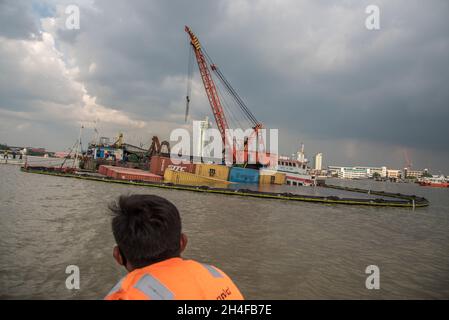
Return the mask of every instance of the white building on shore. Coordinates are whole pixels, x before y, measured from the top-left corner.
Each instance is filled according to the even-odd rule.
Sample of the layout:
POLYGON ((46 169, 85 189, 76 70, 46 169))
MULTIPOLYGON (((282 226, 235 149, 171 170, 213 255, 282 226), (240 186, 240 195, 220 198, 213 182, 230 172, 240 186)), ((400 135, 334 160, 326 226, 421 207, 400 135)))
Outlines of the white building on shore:
POLYGON ((196 131, 198 133, 196 139, 194 148, 196 148, 194 152, 196 156, 203 157, 207 157, 209 156, 208 147, 206 144, 206 130, 212 127, 208 117, 205 117, 205 120, 199 121, 194 121, 193 124, 194 128, 194 132, 196 131))
POLYGON ((388 172, 387 167, 383 166, 384 167, 373 167, 357 166, 353 167, 339 166, 329 166, 328 169, 332 175, 342 179, 361 179, 372 178, 375 173, 377 173, 383 178, 387 178, 388 172))
POLYGON ((319 153, 315 155, 315 164, 314 168, 316 171, 320 171, 322 170, 322 166, 323 154, 321 153, 319 153))

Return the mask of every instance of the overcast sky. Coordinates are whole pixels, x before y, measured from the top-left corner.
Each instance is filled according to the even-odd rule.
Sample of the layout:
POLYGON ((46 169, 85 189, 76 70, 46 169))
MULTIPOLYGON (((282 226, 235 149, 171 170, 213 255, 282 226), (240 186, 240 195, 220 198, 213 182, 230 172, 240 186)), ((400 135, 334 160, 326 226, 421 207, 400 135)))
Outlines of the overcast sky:
MULTIPOLYGON (((42 1, 0 0, 0 142, 16 145, 42 146, 54 151, 67 149, 75 142, 81 122, 85 124, 84 141, 92 138, 95 125, 103 135, 112 137, 123 131, 128 142, 148 144, 154 134, 167 140, 171 129, 188 126, 184 121, 188 52, 188 41, 183 25, 189 25, 251 110, 266 127, 280 129, 280 148, 283 154, 292 154, 304 141, 308 157, 323 151, 325 165, 384 165, 401 168, 405 165, 404 151, 408 154, 415 168, 429 168, 449 174, 449 1, 445 0, 362 0, 208 1, 89 0, 81 1, 46 0, 42 1), (366 7, 372 3, 380 7, 380 30, 370 31, 365 27, 366 7), (67 30, 65 9, 68 4, 77 4, 80 9, 80 30, 67 30)), ((195 64, 190 119, 201 119, 212 114, 195 64)))

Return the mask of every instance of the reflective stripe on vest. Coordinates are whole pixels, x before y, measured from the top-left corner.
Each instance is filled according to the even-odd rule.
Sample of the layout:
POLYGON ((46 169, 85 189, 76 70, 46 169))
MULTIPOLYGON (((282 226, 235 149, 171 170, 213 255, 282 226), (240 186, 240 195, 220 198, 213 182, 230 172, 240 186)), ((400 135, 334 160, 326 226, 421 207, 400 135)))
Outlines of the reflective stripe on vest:
POLYGON ((110 291, 106 296, 107 297, 116 292, 120 289, 123 282, 125 278, 122 278, 110 291))
POLYGON ((139 290, 147 296, 152 300, 174 300, 174 294, 169 290, 160 282, 155 278, 149 274, 145 274, 137 283, 134 287, 139 290))
POLYGON ((202 264, 209 272, 214 278, 223 278, 223 275, 216 269, 212 266, 210 266, 212 265, 202 264))

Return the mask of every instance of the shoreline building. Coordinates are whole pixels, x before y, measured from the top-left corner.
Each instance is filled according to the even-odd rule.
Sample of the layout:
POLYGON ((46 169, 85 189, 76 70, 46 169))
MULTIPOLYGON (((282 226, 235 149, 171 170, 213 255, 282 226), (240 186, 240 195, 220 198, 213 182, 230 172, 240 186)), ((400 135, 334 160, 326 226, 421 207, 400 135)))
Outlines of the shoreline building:
POLYGON ((329 166, 328 169, 332 176, 336 176, 341 179, 359 179, 372 178, 375 173, 377 173, 383 178, 388 178, 388 171, 386 166, 378 167, 373 167, 357 166, 353 167, 339 166, 329 166))
POLYGON ((195 155, 200 157, 205 158, 209 157, 208 147, 206 144, 206 130, 212 127, 208 117, 206 116, 204 120, 199 121, 195 121, 193 122, 194 126, 195 126, 194 131, 198 132, 197 140, 195 141, 196 145, 196 150, 195 155))
POLYGON ((404 168, 404 178, 415 178, 417 179, 422 178, 426 170, 413 170, 409 168, 404 168))
POLYGON ((401 178, 402 175, 401 170, 393 169, 388 169, 387 172, 387 178, 396 180, 401 178))
POLYGON ((323 154, 321 153, 319 153, 315 155, 315 162, 314 167, 315 171, 320 171, 322 170, 322 166, 323 154))

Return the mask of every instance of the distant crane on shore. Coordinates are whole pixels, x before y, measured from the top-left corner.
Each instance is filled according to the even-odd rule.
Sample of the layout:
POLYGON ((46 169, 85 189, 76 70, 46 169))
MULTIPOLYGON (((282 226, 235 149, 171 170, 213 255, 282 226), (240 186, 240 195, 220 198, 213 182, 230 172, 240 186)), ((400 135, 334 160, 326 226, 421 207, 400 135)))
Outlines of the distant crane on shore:
POLYGON ((405 161, 405 168, 410 169, 411 169, 413 164, 412 163, 408 153, 407 149, 404 149, 403 152, 404 157, 405 161))

